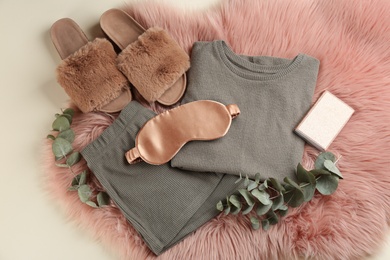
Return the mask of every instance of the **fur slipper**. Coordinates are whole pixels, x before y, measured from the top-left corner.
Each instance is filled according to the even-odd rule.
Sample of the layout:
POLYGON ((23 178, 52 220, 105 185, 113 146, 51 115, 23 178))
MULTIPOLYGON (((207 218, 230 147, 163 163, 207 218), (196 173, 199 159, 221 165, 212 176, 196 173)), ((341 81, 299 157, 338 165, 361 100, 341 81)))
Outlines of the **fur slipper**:
POLYGON ((64 18, 54 23, 51 29, 51 36, 54 44, 63 60, 57 69, 57 80, 75 104, 85 113, 93 111, 116 112, 121 110, 132 98, 128 81, 120 71, 116 68, 116 54, 111 43, 105 39, 99 39, 89 42, 85 35, 74 21, 68 18, 64 18))
POLYGON ((185 72, 190 67, 189 57, 185 51, 177 44, 167 32, 160 28, 154 27, 146 30, 130 16, 121 10, 117 9, 110 9, 101 16, 100 23, 103 30, 110 39, 122 50, 117 59, 118 63, 118 67, 126 76, 138 91, 147 101, 152 102, 156 101, 164 105, 172 105, 179 101, 186 89, 186 77, 185 72))

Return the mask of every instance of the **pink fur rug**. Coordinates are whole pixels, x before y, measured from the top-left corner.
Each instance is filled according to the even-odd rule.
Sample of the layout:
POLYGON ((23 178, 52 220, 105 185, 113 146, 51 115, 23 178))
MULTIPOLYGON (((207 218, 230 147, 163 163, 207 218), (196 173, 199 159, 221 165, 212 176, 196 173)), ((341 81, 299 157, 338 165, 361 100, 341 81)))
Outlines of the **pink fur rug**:
MULTIPOLYGON (((266 232, 261 230, 252 231, 247 217, 221 215, 210 221, 183 241, 161 255, 160 259, 279 259, 283 258, 358 259, 377 251, 387 232, 390 209, 390 23, 389 15, 390 1, 386 0, 327 0, 229 0, 207 10, 186 12, 151 2, 143 2, 124 8, 145 26, 158 25, 167 29, 188 52, 194 41, 225 39, 237 53, 252 55, 266 55, 292 58, 298 53, 306 53, 319 59, 321 63, 318 81, 313 102, 326 88, 357 110, 350 121, 328 150, 342 156, 338 165, 346 178, 340 182, 339 189, 331 196, 316 195, 312 201, 294 210, 278 224, 266 232)), ((46 183, 51 196, 58 201, 72 220, 92 233, 94 237, 120 255, 124 259, 143 259, 155 257, 114 205, 99 209, 94 209, 80 202, 76 192, 66 191, 72 180, 71 173, 54 165, 50 141, 46 141, 44 158, 46 183)), ((74 146, 78 151, 98 136, 114 120, 103 114, 95 113, 83 114, 77 113, 72 125, 77 135, 74 146)), ((306 146, 303 162, 307 168, 311 168, 318 151, 306 146)), ((84 160, 74 166, 77 173, 86 168, 84 160)), ((91 174, 90 179, 96 191, 102 188, 91 174)))

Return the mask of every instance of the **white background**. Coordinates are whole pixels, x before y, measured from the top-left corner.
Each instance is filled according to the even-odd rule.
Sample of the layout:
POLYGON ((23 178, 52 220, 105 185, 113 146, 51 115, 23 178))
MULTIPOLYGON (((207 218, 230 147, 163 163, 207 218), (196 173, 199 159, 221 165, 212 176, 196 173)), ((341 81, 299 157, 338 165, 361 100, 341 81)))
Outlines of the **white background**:
MULTIPOLYGON (((64 107, 68 98, 63 90, 56 83, 54 71, 60 59, 49 38, 49 28, 54 21, 64 17, 70 17, 76 21, 89 37, 98 31, 99 16, 108 9, 125 5, 124 0, 41 0, 37 1, 25 0, 0 0, 0 85, 1 89, 0 100, 0 183, 0 260, 73 260, 90 259, 99 260, 118 259, 116 254, 97 242, 85 231, 68 222, 66 216, 56 202, 51 200, 43 189, 42 171, 39 164, 42 141, 50 130, 54 114, 64 107)), ((203 8, 219 0, 166 0, 182 8, 203 8)), ((378 254, 368 259, 390 259, 390 244, 388 241, 378 254)))

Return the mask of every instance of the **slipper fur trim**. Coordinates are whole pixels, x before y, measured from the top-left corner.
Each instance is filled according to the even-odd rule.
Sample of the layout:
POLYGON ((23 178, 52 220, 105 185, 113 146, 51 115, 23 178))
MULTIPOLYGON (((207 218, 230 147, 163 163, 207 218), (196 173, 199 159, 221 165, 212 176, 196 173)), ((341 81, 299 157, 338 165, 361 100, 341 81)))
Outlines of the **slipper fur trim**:
POLYGON ((65 91, 73 101, 80 109, 83 113, 99 110, 104 106, 119 96, 123 88, 129 87, 129 83, 122 73, 116 68, 116 54, 111 43, 107 39, 97 39, 88 43, 73 54, 63 60, 57 69, 57 82, 63 87, 65 91))
POLYGON ((139 36, 138 40, 127 46, 117 57, 118 67, 144 98, 150 102, 156 101, 168 89, 187 71, 190 66, 189 56, 167 32, 161 28, 157 27, 153 27, 146 30, 143 34, 139 36))

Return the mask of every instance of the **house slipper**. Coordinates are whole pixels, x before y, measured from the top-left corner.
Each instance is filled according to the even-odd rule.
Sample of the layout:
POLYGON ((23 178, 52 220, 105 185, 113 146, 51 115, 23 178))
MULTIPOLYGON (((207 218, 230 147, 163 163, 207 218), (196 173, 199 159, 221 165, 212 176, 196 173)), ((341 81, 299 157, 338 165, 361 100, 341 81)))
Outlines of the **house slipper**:
POLYGON ((100 21, 101 28, 105 33, 122 51, 118 56, 117 61, 118 67, 143 97, 149 102, 158 102, 164 105, 172 105, 178 102, 184 94, 186 87, 186 72, 190 65, 189 56, 165 30, 157 27, 153 27, 146 30, 130 16, 122 10, 116 9, 111 9, 102 14, 100 21))
POLYGON ((187 142, 195 140, 213 140, 223 137, 229 130, 232 120, 240 114, 240 110, 236 104, 231 104, 226 106, 221 103, 210 100, 198 100, 174 108, 158 115, 146 122, 138 132, 135 141, 135 147, 124 153, 128 163, 133 164, 144 160, 147 164, 159 165, 164 164, 172 159, 187 142))
POLYGON ((80 110, 85 113, 93 111, 101 111, 110 113, 122 110, 132 99, 129 83, 125 76, 116 68, 116 54, 112 45, 107 39, 96 39, 90 42, 79 26, 72 20, 68 18, 64 18, 55 22, 50 29, 51 39, 62 60, 61 64, 57 67, 57 79, 59 83, 80 110))

